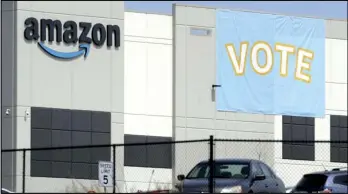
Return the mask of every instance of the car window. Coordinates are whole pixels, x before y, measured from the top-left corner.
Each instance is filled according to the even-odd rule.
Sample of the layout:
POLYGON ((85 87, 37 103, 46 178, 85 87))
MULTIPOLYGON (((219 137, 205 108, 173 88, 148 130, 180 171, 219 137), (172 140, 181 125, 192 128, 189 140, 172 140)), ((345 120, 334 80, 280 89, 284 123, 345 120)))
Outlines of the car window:
MULTIPOLYGON (((214 177, 217 178, 237 178, 235 179, 242 178, 240 179, 247 178, 249 175, 249 164, 247 163, 236 163, 224 162, 214 163, 214 177)), ((209 176, 210 168, 208 163, 201 163, 203 164, 199 164, 193 168, 191 172, 187 175, 186 179, 193 179, 208 178, 209 176)))
POLYGON ((263 172, 267 179, 268 178, 273 178, 273 176, 269 169, 265 164, 261 163, 260 164, 261 168, 263 172))
POLYGON ((190 178, 204 178, 208 177, 209 173, 209 166, 207 165, 199 164, 193 168, 189 173, 187 176, 188 180, 190 178))
POLYGON ((333 180, 334 185, 335 184, 338 184, 348 186, 348 175, 337 175, 339 176, 335 176, 333 180))
POLYGON ((310 174, 308 175, 304 175, 302 178, 296 186, 294 190, 297 191, 313 192, 323 191, 327 178, 327 176, 323 174, 310 174))

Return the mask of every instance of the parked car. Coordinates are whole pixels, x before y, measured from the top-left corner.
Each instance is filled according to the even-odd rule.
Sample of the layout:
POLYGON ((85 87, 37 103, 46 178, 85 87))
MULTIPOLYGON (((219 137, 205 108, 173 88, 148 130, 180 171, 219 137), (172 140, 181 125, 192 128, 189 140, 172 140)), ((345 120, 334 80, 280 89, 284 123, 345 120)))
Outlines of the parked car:
POLYGON ((11 191, 4 188, 1 188, 1 193, 15 193, 11 191))
MULTIPOLYGON (((214 187, 214 193, 261 193, 259 192, 268 193, 285 193, 285 187, 283 182, 273 171, 270 167, 261 161, 249 159, 219 159, 214 161, 214 169, 213 173, 214 187)), ((182 182, 178 185, 179 192, 190 193, 190 192, 197 193, 205 193, 209 192, 209 186, 210 166, 208 161, 202 161, 195 166, 187 175, 178 175, 178 180, 182 182)))
POLYGON ((159 189, 161 190, 157 190, 145 191, 140 191, 140 190, 136 193, 173 193, 173 191, 171 190, 163 190, 159 189))
POLYGON ((292 190, 292 193, 297 193, 302 192, 311 193, 315 192, 326 193, 348 193, 348 170, 334 169, 329 171, 315 172, 303 175, 301 179, 292 190))
POLYGON ((286 188, 286 193, 292 193, 293 187, 286 187, 285 190, 286 188))

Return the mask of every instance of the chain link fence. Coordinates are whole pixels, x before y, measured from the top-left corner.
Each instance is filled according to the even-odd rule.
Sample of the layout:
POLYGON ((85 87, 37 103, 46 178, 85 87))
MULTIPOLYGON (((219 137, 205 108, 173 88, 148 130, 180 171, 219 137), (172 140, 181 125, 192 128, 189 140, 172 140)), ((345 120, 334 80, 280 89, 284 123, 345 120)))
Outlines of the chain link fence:
MULTIPOLYGON (((181 184, 177 179, 177 175, 186 174, 197 164, 202 161, 207 161, 213 170, 214 160, 229 158, 251 159, 260 160, 269 165, 272 169, 284 182, 287 187, 294 186, 303 174, 328 169, 347 166, 347 153, 342 152, 342 162, 330 162, 331 154, 330 149, 333 145, 347 149, 347 142, 319 141, 308 142, 300 141, 289 141, 238 139, 214 139, 212 136, 208 139, 185 141, 135 143, 104 145, 87 145, 62 147, 35 148, 2 150, 3 165, 2 180, 6 188, 17 192, 62 192, 67 193, 80 192, 85 193, 90 192, 107 193, 162 192, 178 192, 177 186, 181 184), (105 178, 98 167, 100 161, 108 162, 111 176, 105 178)), ((213 193, 214 183, 214 176, 211 172, 205 190, 213 193)))

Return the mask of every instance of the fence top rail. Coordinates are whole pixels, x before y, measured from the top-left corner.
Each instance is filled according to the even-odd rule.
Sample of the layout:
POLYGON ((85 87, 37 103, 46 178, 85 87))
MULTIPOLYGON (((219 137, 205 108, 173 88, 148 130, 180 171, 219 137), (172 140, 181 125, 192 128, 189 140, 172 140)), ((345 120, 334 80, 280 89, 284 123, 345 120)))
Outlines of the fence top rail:
POLYGON ((48 147, 29 148, 9 149, 2 149, 1 152, 3 153, 7 152, 30 151, 39 151, 52 150, 71 149, 75 149, 92 148, 96 148, 115 147, 136 146, 145 146, 169 144, 174 144, 189 143, 208 142, 209 142, 209 139, 200 139, 196 140, 192 140, 176 141, 161 141, 155 142, 137 143, 133 143, 113 144, 105 144, 91 145, 71 146, 48 147))
MULTIPOLYGON (((210 139, 200 139, 196 140, 192 140, 174 141, 164 141, 154 142, 138 143, 134 143, 112 144, 107 144, 91 145, 71 146, 49 147, 28 148, 10 149, 2 149, 1 152, 4 153, 8 152, 31 151, 57 150, 68 149, 73 149, 94 148, 116 147, 135 146, 149 146, 154 145, 175 144, 192 143, 205 142, 209 143, 210 139)), ((348 141, 341 141, 319 140, 310 141, 292 140, 283 140, 251 139, 222 139, 216 138, 212 140, 215 142, 244 142, 265 143, 334 143, 339 144, 344 143, 348 143, 348 141)))
POLYGON ((313 141, 307 140, 288 140, 264 139, 225 139, 215 138, 214 141, 221 142, 252 142, 259 143, 257 142, 264 143, 339 143, 337 144, 344 143, 348 143, 348 141, 341 141, 323 140, 311 140, 313 141))

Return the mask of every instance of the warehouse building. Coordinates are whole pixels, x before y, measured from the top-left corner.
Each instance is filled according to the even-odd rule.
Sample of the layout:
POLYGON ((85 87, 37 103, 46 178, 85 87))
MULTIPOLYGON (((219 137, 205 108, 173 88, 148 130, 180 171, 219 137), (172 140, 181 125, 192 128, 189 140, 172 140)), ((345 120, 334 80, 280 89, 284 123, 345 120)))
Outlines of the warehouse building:
MULTIPOLYGON (((9 2, 2 2, 1 73, 2 149, 99 144, 116 144, 140 142, 205 139, 212 135, 216 138, 239 139, 336 140, 347 140, 347 21, 325 20, 325 116, 321 118, 256 114, 216 110, 215 89, 211 87, 216 83, 216 42, 215 37, 217 9, 213 8, 173 5, 173 16, 124 11, 124 3, 119 1, 81 2, 9 2), (208 33, 196 34, 197 29, 208 33)), ((160 186, 170 188, 175 181, 176 175, 188 172, 198 161, 208 158, 208 146, 205 142, 153 147, 118 147, 116 151, 116 175, 117 191, 130 192, 160 186)), ((327 144, 258 144, 248 145, 241 143, 217 143, 215 147, 215 157, 231 157, 235 156, 259 158, 268 163, 289 186, 293 185, 303 173, 327 168, 347 166, 347 147, 327 144)), ((111 160, 111 149, 94 148, 81 150, 26 152, 25 192, 65 192, 75 184, 74 180, 87 187, 98 185, 97 165, 99 160, 111 160)), ((22 163, 23 153, 2 153, 2 187, 16 191, 22 191, 22 163)))

